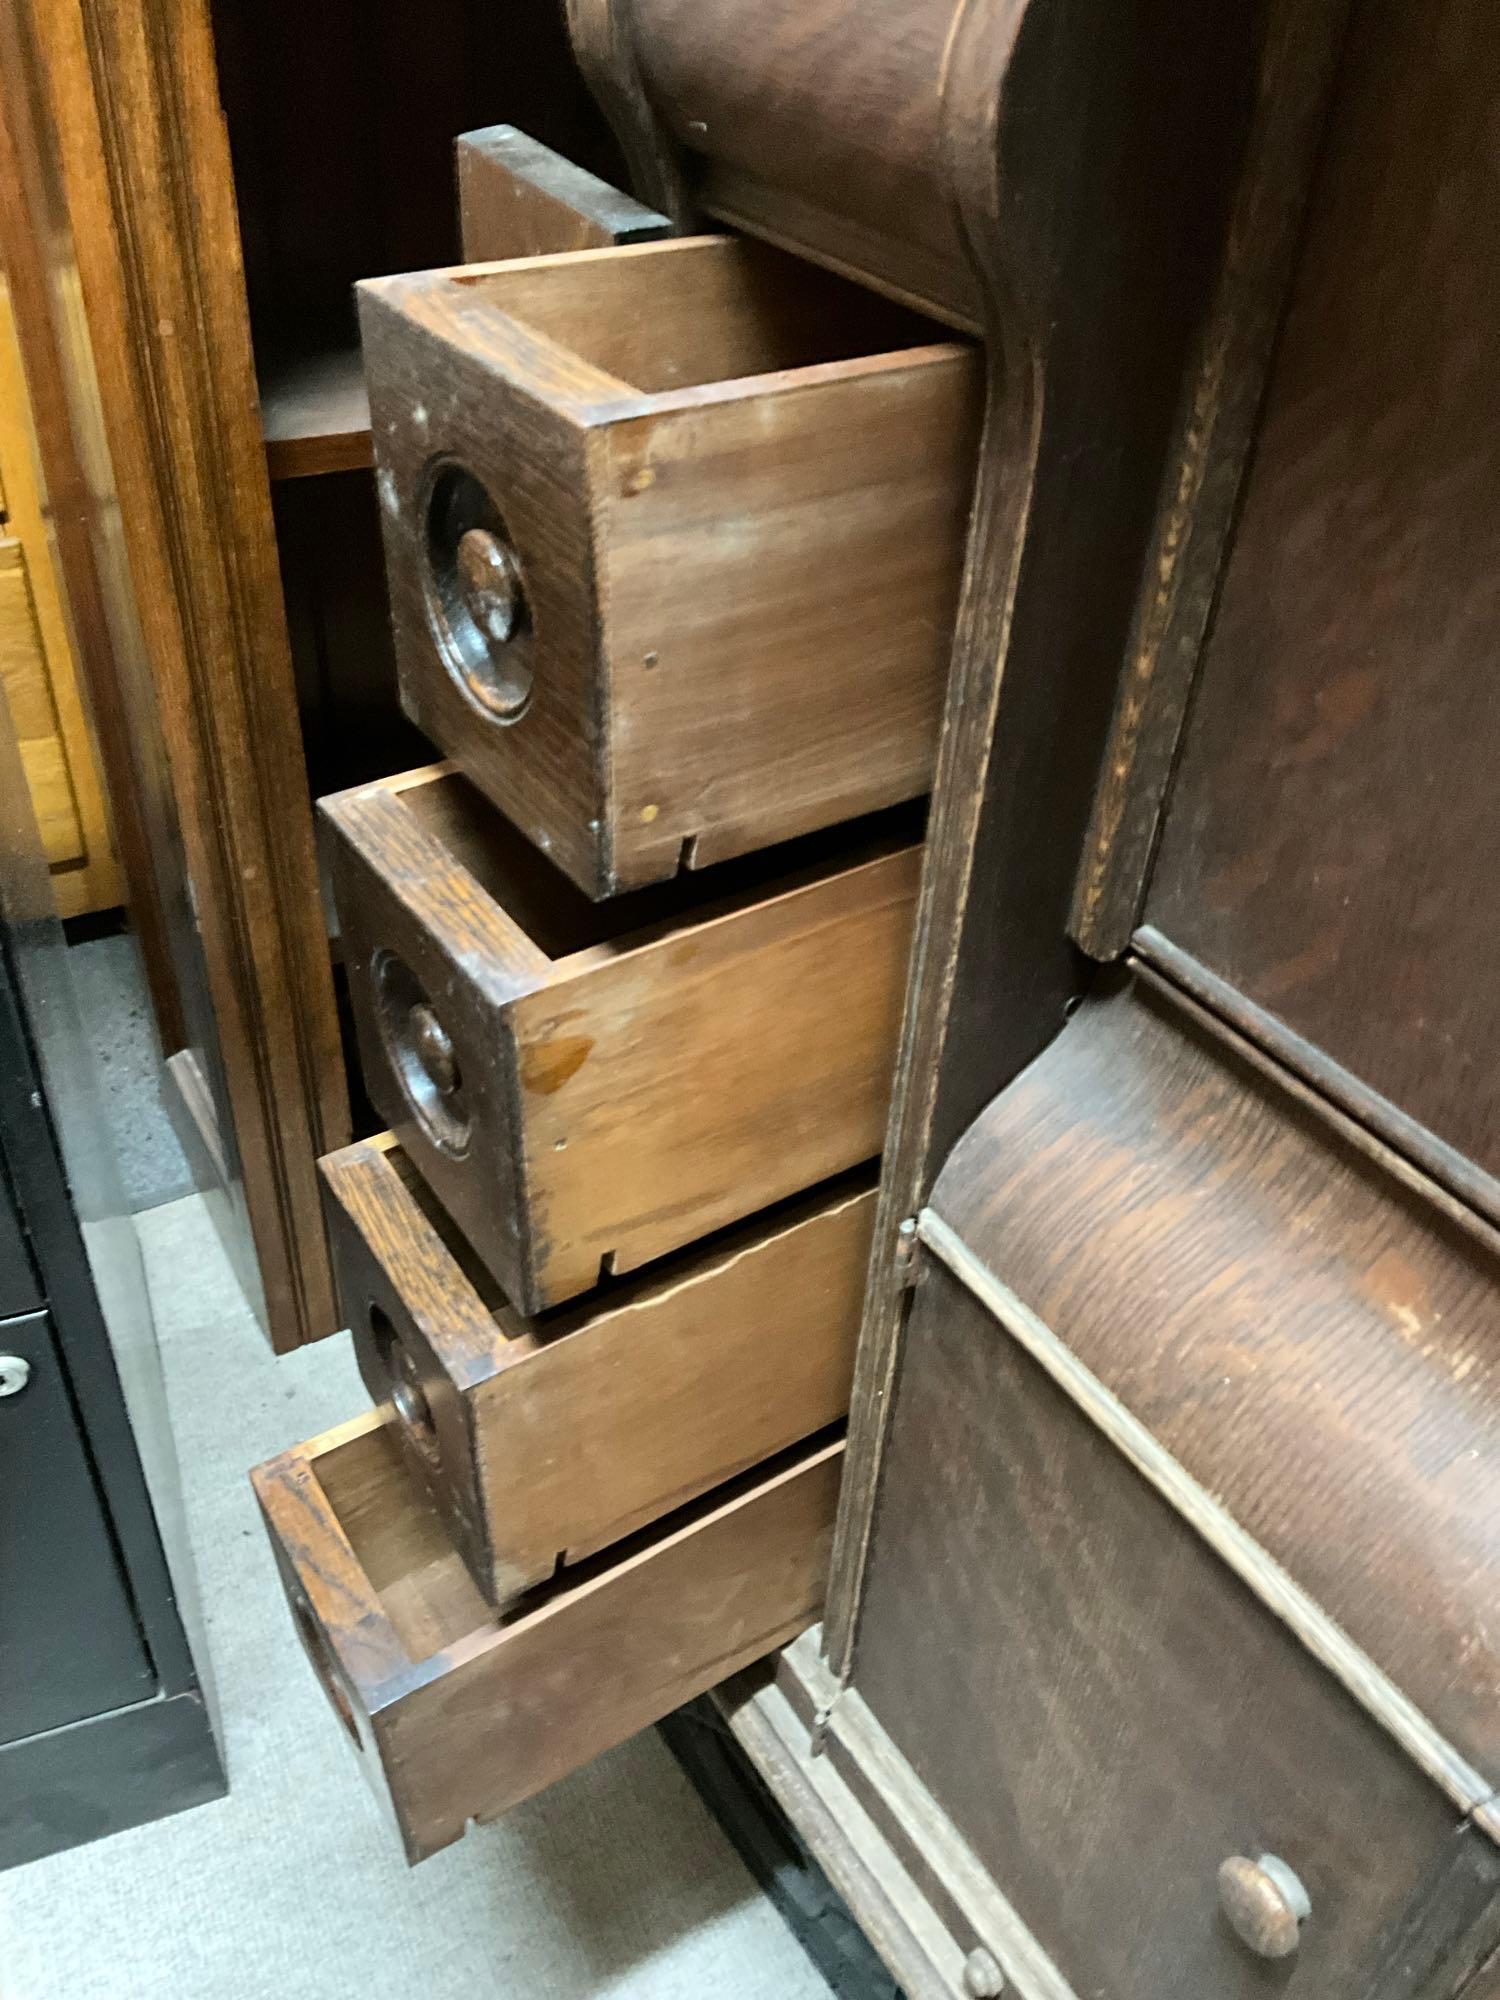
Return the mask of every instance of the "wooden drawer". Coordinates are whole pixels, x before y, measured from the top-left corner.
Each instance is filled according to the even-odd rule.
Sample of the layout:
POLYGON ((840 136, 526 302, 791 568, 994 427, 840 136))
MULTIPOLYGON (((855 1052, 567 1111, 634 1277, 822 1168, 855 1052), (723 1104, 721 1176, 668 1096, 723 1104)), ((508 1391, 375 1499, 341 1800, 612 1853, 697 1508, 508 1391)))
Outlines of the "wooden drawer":
POLYGON ((420 1859, 460 1837, 469 1822, 491 1820, 808 1626, 821 1605, 843 1445, 821 1443, 676 1515, 663 1529, 555 1579, 499 1618, 485 1605, 431 1505, 406 1474, 398 1448, 378 1415, 373 1413, 258 1467, 252 1477, 301 1636, 337 1712, 360 1750, 373 1787, 388 1800, 410 1860, 420 1859))
POLYGON ((926 320, 759 243, 698 237, 371 281, 359 291, 403 702, 418 725, 591 896, 607 896, 917 796, 930 787, 962 560, 978 427, 979 356, 926 320))
POLYGON ((847 1409, 874 1210, 873 1169, 674 1258, 640 1276, 535 1321, 512 1312, 388 1134, 322 1161, 337 1282, 364 1378, 482 1593, 496 1605, 843 1417, 847 1409))
MULTIPOLYGON (((860 1680, 863 1695, 1076 1993, 1118 2000, 1326 2000, 1335 1995, 1407 2000, 1457 1989, 1436 1976, 1459 1965, 1496 1890, 1496 1849, 1232 1571, 982 1303, 942 1267, 924 1260, 905 1336, 907 1359, 884 1478, 908 1503, 886 1508, 863 1615, 860 1680), (1289 1955, 1271 1960, 1234 1932, 1222 1905, 1220 1869, 1239 1858, 1238 1883, 1262 1894, 1261 1946, 1292 1943, 1289 1955), (1297 1939, 1252 1871, 1268 1853, 1295 1871, 1312 1907, 1297 1939), (955 1644, 942 1614, 956 1576, 971 1580, 972 1644, 955 1644)), ((1493 1923, 1476 1948, 1494 1948, 1493 1923)))
POLYGON ((600 905, 589 903, 457 774, 439 766, 325 800, 333 832, 332 867, 364 1071, 371 1099, 517 1310, 534 1314, 878 1155, 882 1143, 920 859, 905 813, 851 838, 824 836, 600 905))

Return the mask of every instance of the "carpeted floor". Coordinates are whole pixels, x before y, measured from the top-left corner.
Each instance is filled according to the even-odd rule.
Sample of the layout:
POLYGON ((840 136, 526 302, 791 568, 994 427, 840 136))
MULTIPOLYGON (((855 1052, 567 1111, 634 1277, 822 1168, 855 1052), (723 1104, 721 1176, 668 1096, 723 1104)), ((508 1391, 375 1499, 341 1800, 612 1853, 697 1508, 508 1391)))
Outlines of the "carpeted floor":
POLYGON ((0 1992, 6 2000, 397 2000, 578 2000, 595 1994, 653 2000, 827 2000, 828 1989, 755 1885, 653 1731, 636 1738, 511 1816, 408 1872, 294 1638, 246 1479, 250 1464, 367 1406, 343 1337, 274 1362, 243 1304, 198 1197, 188 1197, 139 1215, 194 1536, 231 1778, 231 1796, 207 1807, 0 1877, 0 1992))

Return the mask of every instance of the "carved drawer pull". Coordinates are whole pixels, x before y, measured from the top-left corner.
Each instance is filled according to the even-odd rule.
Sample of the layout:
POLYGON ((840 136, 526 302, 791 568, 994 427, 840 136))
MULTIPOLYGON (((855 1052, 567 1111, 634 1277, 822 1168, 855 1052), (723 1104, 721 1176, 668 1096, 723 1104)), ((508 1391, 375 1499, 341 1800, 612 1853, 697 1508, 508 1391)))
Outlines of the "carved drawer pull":
POLYGON ((1219 1901, 1225 1917, 1241 1941, 1262 1958, 1275 1959, 1287 1957, 1298 1948, 1302 1926, 1311 1913, 1311 1902, 1302 1881, 1288 1864, 1275 1855, 1263 1854, 1254 1862, 1243 1856, 1233 1856, 1223 1861, 1218 1872, 1219 1901))

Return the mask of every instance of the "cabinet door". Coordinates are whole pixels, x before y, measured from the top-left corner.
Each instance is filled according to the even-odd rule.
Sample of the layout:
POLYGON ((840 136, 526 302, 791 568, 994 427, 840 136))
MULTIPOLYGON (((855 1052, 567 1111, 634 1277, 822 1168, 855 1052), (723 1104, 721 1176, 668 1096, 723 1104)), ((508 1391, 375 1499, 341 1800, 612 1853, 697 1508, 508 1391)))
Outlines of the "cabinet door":
POLYGON ((10 1382, 30 1371, 23 1387, 0 1398, 0 1743, 7 1743, 148 1698, 157 1684, 73 1407, 47 1312, 0 1321, 0 1367, 10 1382))
POLYGON ((222 1183, 239 1270, 278 1349, 331 1332, 336 1323, 317 1189, 315 1157, 347 1136, 347 1096, 262 439, 232 180, 204 0, 65 0, 59 6, 8 8, 0 31, 0 231, 29 285, 13 284, 22 349, 35 382, 33 345, 54 370, 62 469, 87 467, 72 497, 86 518, 110 653, 90 689, 124 749, 132 804, 145 822, 150 874, 165 914, 166 979, 179 1020, 169 1071, 203 1140, 203 1176, 222 1183), (144 49, 173 51, 172 63, 141 61, 144 49))

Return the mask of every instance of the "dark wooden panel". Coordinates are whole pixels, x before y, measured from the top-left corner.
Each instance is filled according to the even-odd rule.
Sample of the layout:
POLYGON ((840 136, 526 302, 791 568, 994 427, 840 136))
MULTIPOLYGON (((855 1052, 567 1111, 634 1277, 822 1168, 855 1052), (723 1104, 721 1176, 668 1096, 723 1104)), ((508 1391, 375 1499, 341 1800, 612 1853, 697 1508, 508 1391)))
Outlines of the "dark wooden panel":
POLYGON ((1262 8, 1138 5, 1102 10, 1032 4, 1018 28, 1011 9, 967 8, 949 53, 943 111, 949 183, 987 299, 987 405, 898 1072, 851 1421, 851 1462, 827 1613, 832 1656, 846 1666, 879 1473, 880 1435, 893 1401, 904 1299, 898 1228, 922 1203, 945 1153, 986 1101, 1054 1036, 1087 974, 1067 936, 1068 910, 1183 375, 1220 255, 1223 223, 1260 77, 1262 8))
POLYGON ((1320 183, 1146 912, 1150 924, 1250 1001, 1364 1083, 1492 1175, 1500 1172, 1500 937, 1491 914, 1500 843, 1494 788, 1500 753, 1500 462, 1489 421, 1500 397, 1500 272, 1490 223, 1500 197, 1500 40, 1485 0, 1450 0, 1425 8, 1371 0, 1356 11, 1320 183))
POLYGON ((901 1503, 884 1507, 869 1580, 859 1659, 860 1688, 886 1728, 1078 1991, 1118 2000, 1224 2000, 1378 1992, 1393 1932, 1444 1860, 1457 1820, 1445 1800, 947 1272, 924 1272, 908 1332, 901 1398, 888 1450, 888 1478, 901 1503), (1306 1882, 1314 1909, 1296 1956, 1271 1968, 1240 1945, 1219 1917, 1215 1872, 1228 1855, 1280 1854, 1306 1882), (962 1579, 962 1637, 954 1632, 956 1580, 962 1579))
POLYGON ((362 277, 455 262, 459 251, 453 146, 457 134, 503 116, 581 165, 617 181, 620 157, 571 57, 560 0, 515 0, 501 11, 467 0, 414 10, 391 0, 326 0, 311 8, 285 0, 213 0, 214 35, 233 156, 252 320, 261 357, 347 346, 354 340, 352 285, 362 277))

